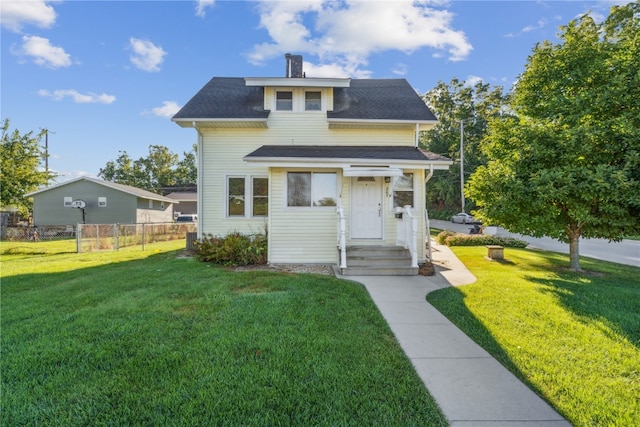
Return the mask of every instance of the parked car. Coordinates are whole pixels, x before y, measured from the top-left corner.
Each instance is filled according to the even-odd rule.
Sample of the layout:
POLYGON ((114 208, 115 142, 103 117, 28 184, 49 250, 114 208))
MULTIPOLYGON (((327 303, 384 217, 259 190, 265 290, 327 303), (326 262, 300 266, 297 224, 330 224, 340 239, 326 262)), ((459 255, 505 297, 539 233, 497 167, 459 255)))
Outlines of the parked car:
POLYGON ((469 224, 476 223, 476 222, 475 218, 471 215, 464 212, 461 212, 451 217, 451 222, 456 223, 465 224, 469 224))
POLYGON ((176 218, 176 222, 183 223, 196 223, 198 222, 198 218, 196 214, 181 214, 176 218))

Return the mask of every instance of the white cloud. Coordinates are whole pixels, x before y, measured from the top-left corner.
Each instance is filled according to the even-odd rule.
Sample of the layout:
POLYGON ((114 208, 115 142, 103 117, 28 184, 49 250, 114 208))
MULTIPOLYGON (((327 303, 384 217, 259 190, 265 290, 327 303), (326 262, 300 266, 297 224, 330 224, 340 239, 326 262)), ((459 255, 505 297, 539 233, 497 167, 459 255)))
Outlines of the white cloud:
POLYGON ((12 50, 13 55, 26 56, 31 57, 36 64, 50 68, 57 68, 70 66, 72 62, 69 54, 66 53, 63 48, 51 45, 49 39, 37 36, 23 36, 22 38, 23 44, 19 50, 12 50))
POLYGON ((53 8, 46 1, 30 0, 2 0, 0 3, 0 20, 1 26, 10 31, 19 33, 24 25, 33 24, 40 28, 50 28, 55 22, 56 18, 56 14, 53 8))
POLYGON ((534 25, 529 25, 525 27, 521 30, 523 32, 521 33, 526 33, 544 28, 547 24, 549 22, 545 19, 541 19, 534 25))
POLYGON ((483 82, 483 78, 478 76, 473 75, 469 75, 466 80, 466 82, 465 80, 466 86, 472 87, 476 85, 477 83, 481 83, 483 82))
POLYGON ((147 40, 138 39, 132 37, 130 40, 130 48, 133 50, 134 54, 130 56, 131 62, 139 69, 146 71, 160 71, 160 65, 163 61, 164 57, 167 53, 160 47, 147 40))
MULTIPOLYGON (((465 59, 473 49, 464 32, 454 30, 451 25, 453 16, 450 12, 432 7, 433 2, 405 0, 389 1, 372 1, 346 0, 339 2, 324 0, 313 0, 302 2, 282 2, 264 1, 260 3, 260 26, 268 31, 272 41, 254 46, 247 56, 250 62, 257 65, 287 52, 307 52, 317 56, 322 64, 332 63, 343 69, 358 72, 368 64, 370 54, 391 50, 399 50, 409 54, 420 49, 429 48, 438 53, 445 52, 451 62, 465 59)), ((315 76, 308 68, 307 76, 315 76)))
POLYGON ((196 15, 199 17, 204 17, 206 13, 206 9, 209 8, 213 7, 215 3, 215 0, 197 0, 196 3, 197 3, 196 8, 196 15))
POLYGON ((152 113, 157 116, 162 117, 171 117, 179 111, 181 107, 174 101, 164 101, 161 107, 156 107, 152 109, 152 113))
POLYGON ((403 63, 399 63, 395 65, 392 70, 391 70, 393 74, 400 76, 405 76, 407 73, 407 65, 403 63))
POLYGON ((69 97, 76 103, 88 103, 111 104, 116 100, 116 96, 105 94, 107 93, 98 94, 90 92, 83 94, 73 89, 65 90, 58 90, 50 91, 43 89, 38 91, 39 96, 49 97, 57 101, 63 100, 65 98, 69 97))

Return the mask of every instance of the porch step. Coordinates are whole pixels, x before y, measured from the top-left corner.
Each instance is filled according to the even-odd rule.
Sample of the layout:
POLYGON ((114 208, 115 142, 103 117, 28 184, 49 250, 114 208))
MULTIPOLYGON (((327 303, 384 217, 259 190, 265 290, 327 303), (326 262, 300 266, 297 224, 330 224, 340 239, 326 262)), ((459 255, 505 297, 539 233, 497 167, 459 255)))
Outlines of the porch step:
POLYGON ((397 246, 362 246, 351 246, 347 247, 347 268, 341 270, 341 274, 345 276, 375 275, 384 276, 395 276, 418 275, 418 267, 411 267, 411 254, 407 249, 397 246))

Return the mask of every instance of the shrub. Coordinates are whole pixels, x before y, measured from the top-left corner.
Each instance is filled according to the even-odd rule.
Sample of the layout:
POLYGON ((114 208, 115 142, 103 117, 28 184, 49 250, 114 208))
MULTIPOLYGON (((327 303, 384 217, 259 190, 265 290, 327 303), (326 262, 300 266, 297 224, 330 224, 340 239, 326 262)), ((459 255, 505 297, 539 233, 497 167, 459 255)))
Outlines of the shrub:
POLYGON ((448 233, 447 235, 442 237, 443 243, 449 246, 474 246, 497 245, 514 248, 525 248, 528 244, 527 242, 519 239, 508 237, 504 237, 485 235, 471 235, 459 233, 445 232, 441 232, 437 237, 439 244, 442 236, 444 233, 448 233))
POLYGON ((446 230, 441 232, 436 236, 436 240, 438 244, 445 244, 448 237, 453 236, 457 234, 456 232, 446 230))
POLYGON ((196 258, 202 261, 211 262, 222 265, 230 266, 263 265, 267 263, 267 234, 246 235, 239 232, 233 232, 224 237, 209 235, 205 236, 202 240, 195 243, 196 258))

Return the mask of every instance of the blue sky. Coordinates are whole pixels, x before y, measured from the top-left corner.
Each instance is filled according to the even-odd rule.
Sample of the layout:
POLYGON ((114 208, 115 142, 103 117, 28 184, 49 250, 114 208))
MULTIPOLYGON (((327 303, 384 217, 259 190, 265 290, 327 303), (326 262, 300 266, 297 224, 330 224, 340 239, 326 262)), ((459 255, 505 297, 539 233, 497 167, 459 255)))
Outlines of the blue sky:
POLYGON ((49 168, 59 173, 58 183, 81 175, 96 176, 109 160, 115 160, 123 150, 135 159, 147 155, 149 145, 164 145, 182 156, 196 142, 195 130, 178 128, 169 118, 214 76, 247 77, 284 77, 284 53, 302 54, 307 77, 404 78, 421 94, 454 77, 472 83, 479 80, 509 89, 522 71, 535 44, 544 40, 556 41, 558 27, 589 11, 599 22, 607 16, 611 5, 626 3, 618 1, 353 1, 349 0, 275 1, 77 1, 1 0, 1 77, 0 116, 11 120, 11 128, 25 132, 49 129, 49 168))

